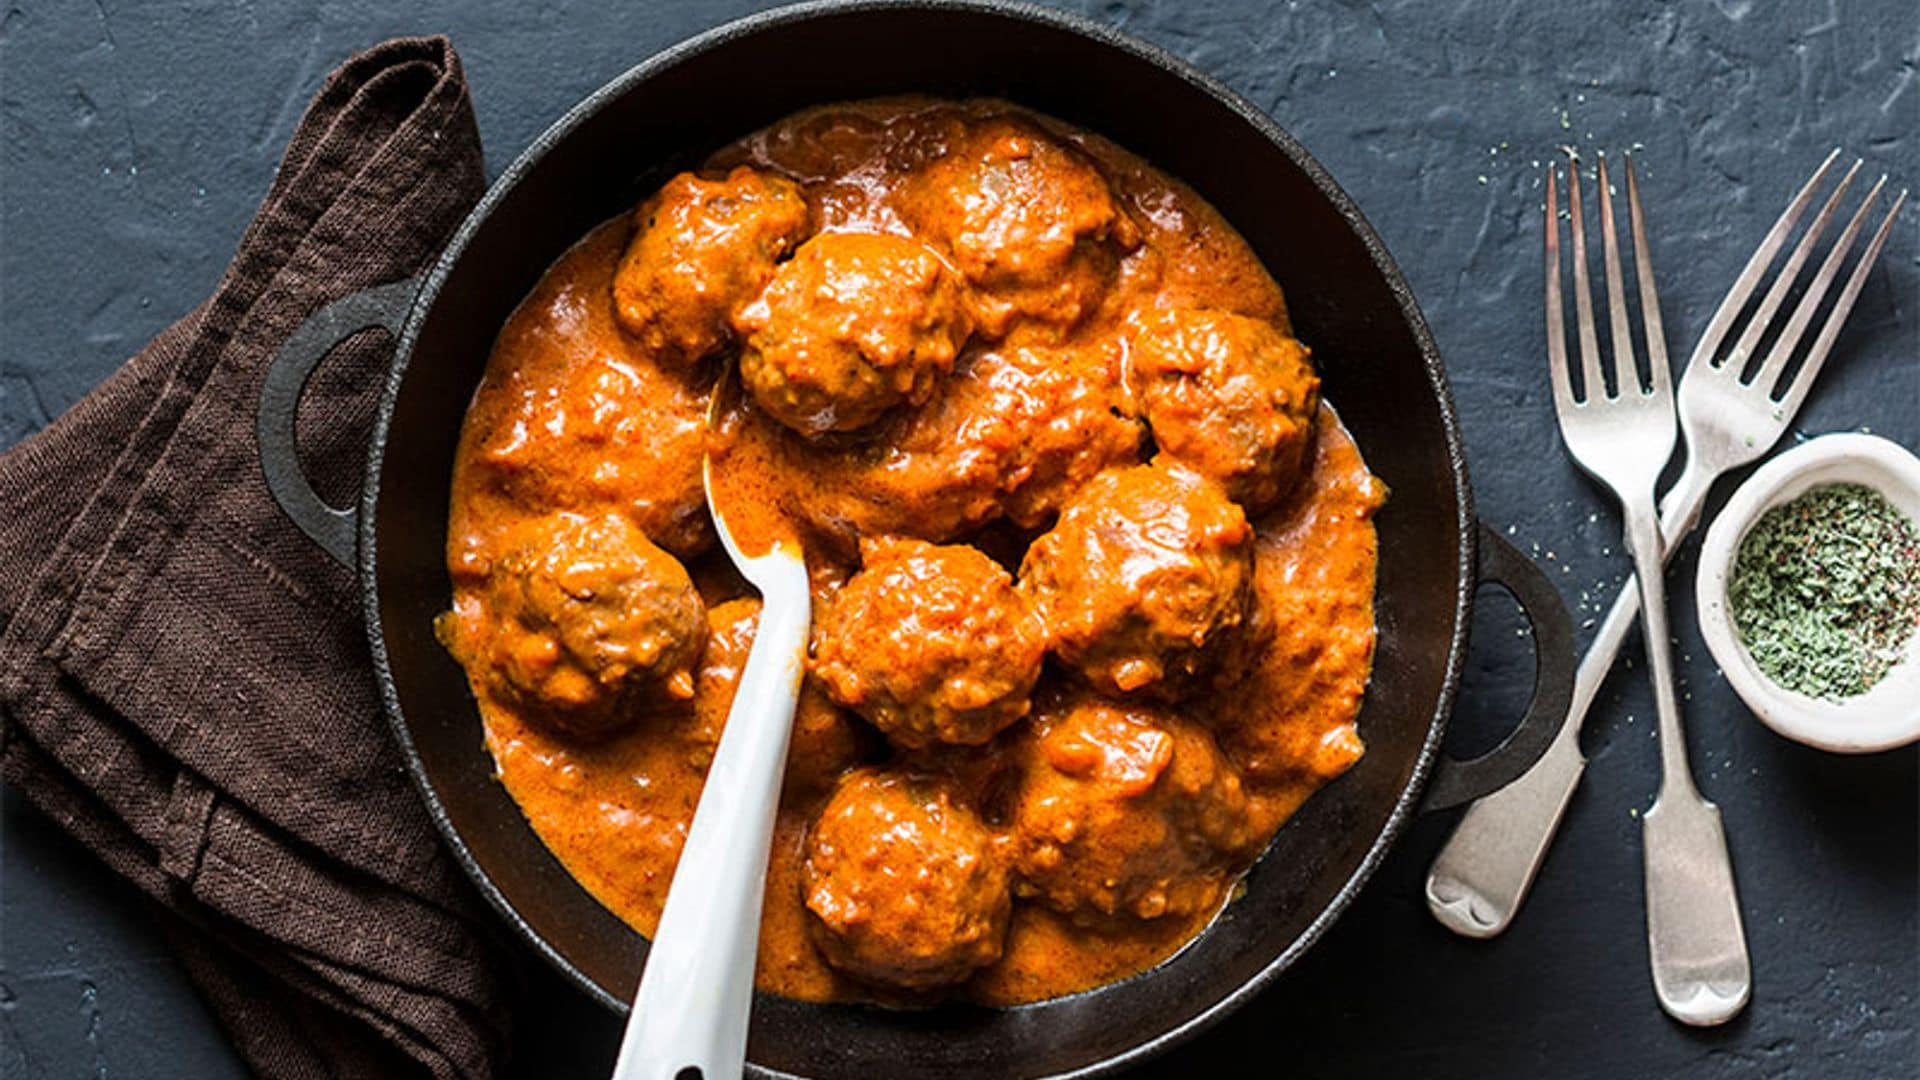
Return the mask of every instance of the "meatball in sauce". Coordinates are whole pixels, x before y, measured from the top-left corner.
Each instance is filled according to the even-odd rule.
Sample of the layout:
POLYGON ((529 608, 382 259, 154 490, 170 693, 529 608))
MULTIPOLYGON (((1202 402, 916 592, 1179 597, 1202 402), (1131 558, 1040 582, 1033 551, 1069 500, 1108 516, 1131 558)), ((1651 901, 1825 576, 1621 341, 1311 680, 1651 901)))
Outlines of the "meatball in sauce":
POLYGON ((1011 907, 1008 873, 994 836, 975 814, 956 801, 939 778, 921 774, 862 770, 848 775, 822 810, 809 835, 805 867, 805 900, 817 943, 836 968, 863 981, 904 990, 952 986, 1000 957, 1011 907))
POLYGON ((1299 477, 1311 438, 1318 402, 1319 383, 1304 346, 1270 322, 1227 312, 1188 309, 1170 312, 1152 320, 1131 349, 1131 382, 1159 452, 1215 480, 1252 516, 1272 507, 1299 477))
POLYGON ((1253 840, 1241 778, 1218 750, 1209 731, 1175 712, 1071 697, 1036 720, 1020 750, 1025 780, 1014 810, 1013 830, 1022 889, 1056 911, 1092 920, 1119 916, 1148 920, 1196 915, 1216 907, 1234 866, 1253 840))
POLYGON ((975 308, 983 333, 999 338, 1020 327, 1050 336, 1068 333, 1099 306, 1116 275, 1121 254, 1139 243, 1139 231, 1095 164, 1075 148, 1052 137, 1024 117, 1007 115, 971 122, 930 123, 919 148, 930 159, 910 175, 895 197, 899 213, 916 231, 944 245, 975 288, 975 308))
POLYGON ((514 531, 502 556, 493 562, 471 606, 442 620, 443 637, 462 662, 491 676, 494 689, 532 715, 566 733, 584 737, 604 736, 632 726, 640 717, 694 697, 693 668, 707 637, 704 605, 684 567, 617 513, 591 518, 563 513, 530 520, 514 531))
POLYGON ((447 553, 453 607, 438 629, 468 675, 498 775, 534 830, 581 886, 642 934, 652 934, 758 624, 759 604, 713 543, 701 462, 749 535, 797 538, 812 571, 815 622, 775 825, 758 954, 757 987, 801 1000, 1015 1005, 1091 988, 1152 968, 1202 932, 1290 814, 1362 756, 1358 717, 1374 649, 1375 512, 1385 496, 1330 406, 1273 278, 1246 244, 1197 194, 1111 143, 1004 102, 898 98, 810 108, 724 148, 561 256, 499 333, 456 453, 447 553), (714 389, 727 392, 711 432, 704 419, 714 389))
POLYGON ((966 545, 938 546, 912 539, 888 539, 863 545, 864 567, 837 590, 815 619, 812 670, 833 700, 858 712, 898 745, 912 750, 938 744, 981 745, 1027 714, 1047 643, 1044 627, 1007 572, 979 550, 966 545))
POLYGON ((1002 519, 1028 530, 1048 523, 1072 493, 1106 467, 1139 462, 1146 429, 1127 410, 1117 350, 1096 345, 1079 348, 1014 347, 975 351, 966 356, 925 405, 885 421, 867 437, 847 442, 817 442, 801 438, 781 426, 746 416, 719 453, 741 464, 719 470, 737 499, 776 506, 843 557, 851 557, 862 538, 909 536, 934 542, 962 539, 1002 519))
POLYGON ((723 178, 710 180, 691 174, 677 175, 635 213, 637 234, 621 260, 612 288, 619 323, 655 360, 686 366, 714 353, 730 340, 729 322, 736 309, 754 298, 775 274, 775 263, 798 245, 807 224, 807 208, 795 185, 785 177, 739 167, 723 178))
POLYGON ((1100 691, 1121 695, 1144 690, 1173 695, 1192 687, 1195 677, 1210 669, 1249 617, 1252 598, 1254 533, 1243 512, 1216 483, 1178 463, 1162 459, 1153 464, 1104 472, 1085 485, 1063 511, 1056 525, 1031 545, 1020 570, 1023 584, 1053 636, 1057 655, 1100 691))
POLYGON ((961 287, 941 259, 921 243, 887 234, 828 233, 807 242, 777 272, 759 297, 740 311, 735 320, 746 341, 740 357, 740 376, 762 410, 805 436, 867 427, 897 404, 923 404, 952 363, 971 325, 961 306, 961 287))

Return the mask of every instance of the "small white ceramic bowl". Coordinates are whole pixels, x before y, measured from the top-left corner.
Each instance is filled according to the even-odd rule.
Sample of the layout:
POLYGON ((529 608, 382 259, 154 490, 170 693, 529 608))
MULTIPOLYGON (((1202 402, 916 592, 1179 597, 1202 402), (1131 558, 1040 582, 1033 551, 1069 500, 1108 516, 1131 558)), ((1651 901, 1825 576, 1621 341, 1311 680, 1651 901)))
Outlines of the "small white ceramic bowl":
POLYGON ((1776 685, 1758 669, 1740 640, 1727 609, 1727 582, 1738 545, 1762 513, 1812 488, 1852 482, 1871 487, 1916 522, 1920 522, 1920 459, 1893 442, 1870 434, 1836 433, 1812 439, 1770 460, 1738 488, 1705 536, 1696 581, 1699 627, 1710 651, 1734 689, 1764 724, 1783 736, 1820 749, 1844 753, 1865 753, 1891 749, 1920 740, 1920 632, 1909 642, 1905 657, 1867 693, 1838 701, 1813 698, 1776 685))

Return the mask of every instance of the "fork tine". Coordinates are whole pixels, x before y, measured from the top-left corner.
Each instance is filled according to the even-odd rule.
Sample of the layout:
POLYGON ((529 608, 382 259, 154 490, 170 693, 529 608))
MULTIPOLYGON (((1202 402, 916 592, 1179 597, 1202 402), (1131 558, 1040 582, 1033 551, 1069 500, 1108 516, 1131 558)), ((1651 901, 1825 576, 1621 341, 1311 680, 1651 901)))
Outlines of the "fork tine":
POLYGON ((1857 238, 1869 214, 1876 204, 1886 181, 1884 174, 1874 185, 1828 253, 1771 349, 1754 380, 1753 386, 1771 395, 1775 383, 1789 361, 1796 345, 1838 272, 1840 265, 1857 238))
POLYGON ((1688 361, 1688 370, 1712 368, 1713 359, 1732 324, 1803 213, 1839 155, 1841 150, 1835 148, 1806 182, 1768 232, 1713 315, 1688 361))
POLYGON ((1566 353, 1566 332, 1561 287, 1561 265, 1558 231, 1558 198, 1555 169, 1550 161, 1547 167, 1547 180, 1545 210, 1545 306, 1548 354, 1551 380, 1557 410, 1572 406, 1574 402, 1566 353))
POLYGON ((1656 393, 1670 392, 1670 373, 1662 319, 1656 290, 1644 219, 1632 156, 1629 152, 1624 157, 1631 229, 1651 380, 1656 393))
POLYGON ((1818 374, 1862 287, 1907 199, 1908 192, 1904 188, 1896 198, 1866 249, 1862 253, 1802 364, 1782 400, 1782 410, 1788 417, 1795 413, 1818 374))
POLYGON ((1605 155, 1603 151, 1598 155, 1597 178, 1597 196, 1600 206, 1604 262, 1603 271, 1607 288, 1615 393, 1625 395, 1631 388, 1636 391, 1643 390, 1637 367, 1628 318, 1620 260, 1612 192, 1605 155))
POLYGON ((1834 217, 1861 167, 1861 161, 1856 160, 1823 205, 1820 211, 1791 253, 1725 361, 1726 370, 1736 378, 1741 378, 1759 342, 1788 293, 1821 234, 1834 217))
POLYGON ((1578 158, 1569 152, 1569 195, 1576 313, 1582 364, 1584 400, 1589 401, 1608 396, 1601 372, 1601 363, 1594 320, 1585 246, 1578 158))

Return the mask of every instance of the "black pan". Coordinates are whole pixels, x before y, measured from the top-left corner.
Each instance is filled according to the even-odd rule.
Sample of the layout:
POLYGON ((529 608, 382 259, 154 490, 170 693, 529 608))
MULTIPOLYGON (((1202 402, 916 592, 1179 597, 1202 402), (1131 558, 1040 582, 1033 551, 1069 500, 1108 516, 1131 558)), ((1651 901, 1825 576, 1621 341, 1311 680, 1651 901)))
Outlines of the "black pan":
POLYGON ((1183 953, 1147 974, 1083 994, 1008 1010, 956 1005, 920 1011, 813 1005, 762 994, 756 1001, 748 1056, 761 1075, 845 1076, 1086 1075, 1136 1061, 1204 1028, 1284 971, 1348 905, 1417 808, 1454 806, 1511 780, 1542 754, 1569 701, 1573 663, 1568 615, 1545 576, 1476 520, 1444 367, 1408 286, 1358 209, 1304 149, 1257 109, 1180 60, 1093 23, 1033 7, 991 3, 939 5, 880 1, 802 5, 734 22, 652 58, 588 97, 536 141, 491 188, 428 275, 354 295, 315 316, 287 345, 268 375, 260 416, 261 453, 272 490, 302 529, 360 574, 372 655, 396 736, 445 839, 485 894, 530 943, 595 998, 619 1010, 638 982, 648 944, 594 901, 549 854, 494 777, 462 671, 436 643, 430 623, 450 602, 444 559, 449 480, 462 417, 499 327, 547 266, 581 235, 730 140, 809 104, 903 92, 1003 96, 1109 137, 1196 188, 1239 229, 1285 288, 1300 336, 1312 344, 1326 390, 1393 496, 1379 517, 1378 656, 1359 725, 1368 749, 1359 765, 1308 802, 1249 875, 1245 895, 1183 953), (335 342, 373 325, 393 332, 398 350, 377 416, 361 503, 352 512, 325 506, 306 483, 293 453, 293 410, 308 374, 335 342), (1438 754, 1458 680, 1476 586, 1488 580, 1510 589, 1530 615, 1538 659, 1537 691, 1527 715, 1502 747, 1469 763, 1438 754))

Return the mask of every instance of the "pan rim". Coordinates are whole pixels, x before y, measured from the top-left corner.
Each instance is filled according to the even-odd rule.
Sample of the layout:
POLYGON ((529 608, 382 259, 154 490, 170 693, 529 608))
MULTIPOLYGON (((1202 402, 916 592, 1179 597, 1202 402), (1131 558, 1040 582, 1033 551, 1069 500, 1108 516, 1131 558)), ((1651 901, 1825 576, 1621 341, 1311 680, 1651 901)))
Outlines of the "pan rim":
MULTIPOLYGON (((370 651, 384 712, 431 818, 466 875, 521 939, 592 999, 624 1016, 629 1003, 609 993, 533 928, 481 865, 452 821, 414 741, 397 693, 381 617, 376 532, 382 468, 396 406, 426 314, 469 244, 497 208, 550 151, 611 101, 695 57, 742 38, 816 19, 885 12, 954 12, 1033 24, 1074 34, 1175 76, 1224 108, 1279 150, 1304 174, 1354 233, 1392 296, 1419 351, 1438 412, 1455 494, 1455 522, 1459 543, 1452 612, 1454 623, 1437 700, 1409 779, 1361 860, 1306 928, 1252 976, 1185 1022, 1099 1061, 1051 1076, 1061 1080, 1105 1075, 1163 1053, 1213 1026, 1269 985, 1322 937, 1370 880, 1414 815, 1438 758, 1460 680, 1476 586, 1477 542, 1476 518, 1459 420, 1437 344, 1404 276, 1364 214, 1312 154, 1262 110, 1212 76, 1168 51, 1082 16, 1015 0, 807 0, 729 21, 655 53, 586 95, 523 149, 486 191, 423 276, 402 325, 372 425, 359 505, 356 570, 370 651)), ((804 1080, 795 1075, 748 1062, 747 1075, 775 1080, 804 1080)))

